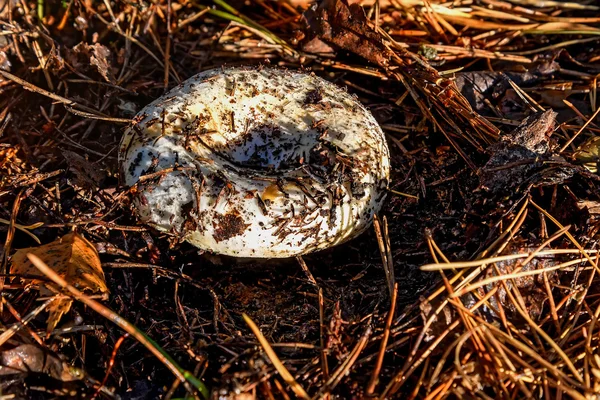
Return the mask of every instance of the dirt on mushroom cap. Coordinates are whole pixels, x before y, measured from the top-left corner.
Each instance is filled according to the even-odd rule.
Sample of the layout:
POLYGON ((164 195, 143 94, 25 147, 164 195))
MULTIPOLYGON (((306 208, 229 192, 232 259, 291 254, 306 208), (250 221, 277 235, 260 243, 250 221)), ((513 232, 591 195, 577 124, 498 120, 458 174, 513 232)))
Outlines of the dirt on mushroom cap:
POLYGON ((172 233, 203 249, 226 255, 249 257, 287 257, 306 253, 338 244, 361 233, 369 224, 384 200, 389 177, 389 152, 382 132, 374 118, 354 97, 335 85, 311 74, 272 68, 228 68, 208 71, 191 78, 142 110, 122 140, 120 153, 121 175, 126 185, 137 185, 137 209, 142 220, 160 230, 172 233))

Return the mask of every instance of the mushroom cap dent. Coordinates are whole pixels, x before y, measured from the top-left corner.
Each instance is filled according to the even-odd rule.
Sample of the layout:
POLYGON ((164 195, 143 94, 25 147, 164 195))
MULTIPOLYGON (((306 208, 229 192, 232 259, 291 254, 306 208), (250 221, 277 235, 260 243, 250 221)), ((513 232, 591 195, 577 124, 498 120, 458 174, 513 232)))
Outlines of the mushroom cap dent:
POLYGON ((141 219, 159 230, 175 234, 201 249, 230 256, 271 258, 295 256, 336 245, 356 236, 368 227, 385 198, 389 176, 389 152, 383 132, 369 111, 352 96, 332 83, 310 74, 273 68, 225 68, 203 72, 189 79, 140 111, 122 138, 119 154, 121 179, 124 184, 136 187, 135 206, 141 219))

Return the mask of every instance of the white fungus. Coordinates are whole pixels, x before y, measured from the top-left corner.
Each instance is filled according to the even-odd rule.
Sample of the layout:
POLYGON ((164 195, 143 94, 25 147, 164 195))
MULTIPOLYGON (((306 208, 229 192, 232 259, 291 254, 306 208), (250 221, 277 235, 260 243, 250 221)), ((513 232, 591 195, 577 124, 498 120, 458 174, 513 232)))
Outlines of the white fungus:
POLYGON ((204 250, 231 256, 273 258, 300 255, 339 244, 365 231, 380 208, 386 194, 389 175, 389 152, 383 133, 372 115, 351 95, 333 84, 311 74, 280 69, 247 67, 215 69, 198 74, 175 88, 140 111, 122 139, 119 155, 122 183, 135 187, 135 205, 140 218, 157 229, 173 234, 204 250))

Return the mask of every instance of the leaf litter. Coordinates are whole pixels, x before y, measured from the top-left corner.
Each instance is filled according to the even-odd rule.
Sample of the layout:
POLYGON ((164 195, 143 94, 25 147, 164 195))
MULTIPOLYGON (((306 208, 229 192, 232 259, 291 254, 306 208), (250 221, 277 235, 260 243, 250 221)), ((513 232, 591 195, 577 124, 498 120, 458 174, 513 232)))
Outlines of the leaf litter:
POLYGON ((32 344, 23 344, 0 353, 0 376, 5 376, 17 374, 29 374, 33 373, 46 374, 55 379, 65 382, 81 379, 80 373, 66 362, 62 360, 56 355, 37 346, 32 344))
MULTIPOLYGON (((23 276, 22 281, 27 285, 35 285, 39 287, 41 296, 52 296, 56 294, 56 290, 50 289, 47 285, 47 279, 39 274, 38 270, 27 257, 29 253, 37 256, 67 282, 80 290, 101 295, 106 298, 109 292, 96 248, 87 240, 77 233, 71 232, 53 242, 38 247, 19 249, 12 255, 10 273, 17 276, 23 276)), ((51 333, 60 321, 64 314, 70 310, 73 301, 70 297, 60 296, 53 301, 47 308, 49 312, 47 324, 47 334, 51 333)))
MULTIPOLYGON (((66 299, 67 292, 38 294, 30 288, 50 283, 34 269, 35 278, 24 284, 27 275, 2 275, 2 327, 12 335, 1 352, 38 342, 105 382, 82 381, 79 392, 103 390, 97 395, 112 399, 127 393, 142 398, 200 395, 185 376, 202 379, 216 397, 287 398, 300 389, 316 397, 435 398, 592 398, 600 389, 597 324, 599 306, 597 250, 600 229, 597 167, 599 43, 598 32, 599 11, 594 2, 494 1, 452 2, 411 0, 377 1, 272 1, 187 3, 163 0, 149 4, 118 2, 8 2, 2 9, 0 110, 0 248, 7 250, 55 241, 75 227, 98 245, 112 295, 106 302, 117 314, 110 318, 133 321, 144 334, 138 336, 148 349, 160 344, 168 356, 136 345, 122 346, 123 331, 108 323, 88 325, 98 317, 92 309, 75 303, 49 338, 36 332, 46 323, 35 315, 37 296, 66 299), (221 65, 266 63, 309 70, 348 88, 370 109, 387 133, 393 158, 391 189, 382 227, 346 245, 299 260, 250 262, 203 254, 134 220, 128 193, 117 181, 115 148, 132 113, 194 73, 221 65), (169 367, 176 377, 166 373, 164 359, 178 362, 169 367)), ((50 392, 17 378, 9 388, 24 398, 50 392)))

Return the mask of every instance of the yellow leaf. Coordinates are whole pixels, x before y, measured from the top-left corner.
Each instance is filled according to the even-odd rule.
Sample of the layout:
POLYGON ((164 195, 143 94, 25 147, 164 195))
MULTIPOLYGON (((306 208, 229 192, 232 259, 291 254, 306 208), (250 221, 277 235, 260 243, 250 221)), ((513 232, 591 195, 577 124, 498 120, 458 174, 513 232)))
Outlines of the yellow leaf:
POLYGON ((576 161, 581 164, 591 172, 596 174, 598 171, 598 164, 600 161, 600 136, 593 136, 580 146, 574 154, 576 161))
MULTIPOLYGON (((48 281, 39 275, 39 271, 27 258, 27 254, 33 254, 37 256, 71 285, 80 290, 95 294, 104 294, 108 292, 98 253, 92 243, 76 233, 72 232, 53 242, 37 247, 20 249, 12 256, 10 273, 23 276, 22 279, 33 284, 38 284, 48 281)), ((48 319, 47 332, 51 332, 55 328, 63 314, 69 311, 72 302, 70 298, 61 297, 55 300, 48 307, 50 314, 48 319)), ((49 295, 53 293, 44 287, 39 291, 44 295, 49 295)))
POLYGON ((72 299, 67 297, 65 298, 58 298, 50 303, 47 308, 49 312, 47 323, 47 327, 46 331, 48 335, 53 331, 64 314, 69 311, 72 304, 72 299))

